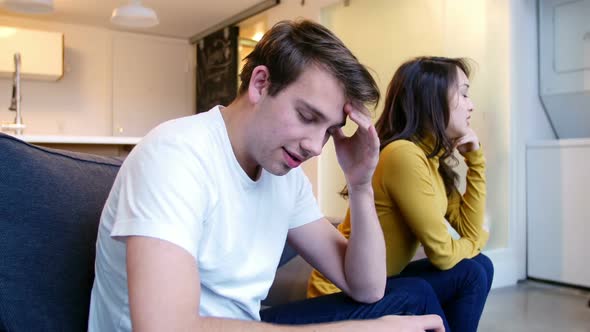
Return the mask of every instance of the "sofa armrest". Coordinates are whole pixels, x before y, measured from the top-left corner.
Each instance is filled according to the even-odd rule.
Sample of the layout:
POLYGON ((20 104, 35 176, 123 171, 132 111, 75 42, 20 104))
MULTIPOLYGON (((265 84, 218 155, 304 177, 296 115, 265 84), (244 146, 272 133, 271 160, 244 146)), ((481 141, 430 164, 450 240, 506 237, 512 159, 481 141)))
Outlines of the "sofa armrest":
POLYGON ((83 331, 87 329, 88 311, 93 280, 96 237, 101 212, 121 163, 121 159, 44 148, 29 144, 11 136, 0 134, 0 203, 0 300, 0 331, 83 331))

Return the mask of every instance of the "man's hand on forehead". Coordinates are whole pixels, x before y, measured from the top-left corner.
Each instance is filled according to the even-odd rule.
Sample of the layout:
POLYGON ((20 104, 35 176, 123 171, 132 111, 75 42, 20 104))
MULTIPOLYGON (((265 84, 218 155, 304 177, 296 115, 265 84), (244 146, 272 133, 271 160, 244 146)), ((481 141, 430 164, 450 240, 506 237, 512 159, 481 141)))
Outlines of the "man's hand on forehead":
POLYGON ((346 136, 341 128, 335 128, 332 133, 338 160, 349 185, 365 185, 370 184, 371 178, 378 161, 379 153, 379 140, 375 129, 372 123, 369 113, 362 104, 360 109, 349 102, 344 105, 344 111, 347 117, 359 126, 352 136, 346 136))

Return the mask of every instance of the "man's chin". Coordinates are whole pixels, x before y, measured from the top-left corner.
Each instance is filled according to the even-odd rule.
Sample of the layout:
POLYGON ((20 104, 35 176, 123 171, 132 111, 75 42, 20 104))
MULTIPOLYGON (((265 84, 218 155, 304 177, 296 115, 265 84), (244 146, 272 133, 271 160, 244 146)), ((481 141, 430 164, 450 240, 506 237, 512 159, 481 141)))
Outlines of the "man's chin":
POLYGON ((286 165, 281 165, 279 166, 270 168, 265 168, 266 171, 276 176, 283 176, 287 174, 292 169, 290 168, 286 165))

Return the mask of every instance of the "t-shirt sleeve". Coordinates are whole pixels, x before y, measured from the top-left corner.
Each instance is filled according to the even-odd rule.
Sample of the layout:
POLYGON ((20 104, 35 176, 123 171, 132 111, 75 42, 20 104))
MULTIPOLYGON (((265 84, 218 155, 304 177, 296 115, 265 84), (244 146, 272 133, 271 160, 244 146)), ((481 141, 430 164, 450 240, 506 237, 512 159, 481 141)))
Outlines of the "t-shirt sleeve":
POLYGON ((170 242, 183 248, 196 258, 203 223, 206 218, 208 208, 212 199, 211 185, 205 182, 208 177, 203 167, 203 162, 191 149, 190 145, 170 139, 157 139, 136 147, 125 161, 117 180, 120 181, 117 192, 115 222, 110 236, 117 238, 131 236, 143 236, 156 238, 170 242))
POLYGON ((294 192, 295 196, 295 204, 289 220, 289 228, 292 229, 317 220, 323 217, 323 215, 320 210, 312 190, 311 184, 306 176, 300 168, 294 170, 295 174, 294 185, 296 189, 294 192))

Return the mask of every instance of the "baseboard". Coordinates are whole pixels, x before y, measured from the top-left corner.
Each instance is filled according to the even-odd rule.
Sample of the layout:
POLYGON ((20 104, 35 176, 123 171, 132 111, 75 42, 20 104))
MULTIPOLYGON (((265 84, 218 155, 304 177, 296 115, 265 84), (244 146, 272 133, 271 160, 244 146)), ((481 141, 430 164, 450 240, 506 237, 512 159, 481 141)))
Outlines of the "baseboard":
POLYGON ((492 286, 492 289, 516 285, 518 278, 516 259, 516 256, 514 250, 507 248, 498 248, 500 249, 484 250, 483 253, 491 259, 494 265, 494 278, 492 286))
POLYGON ((590 292, 590 287, 586 285, 581 285, 550 280, 539 278, 532 277, 528 277, 527 280, 531 280, 537 282, 551 285, 563 287, 580 290, 587 292, 590 292))

